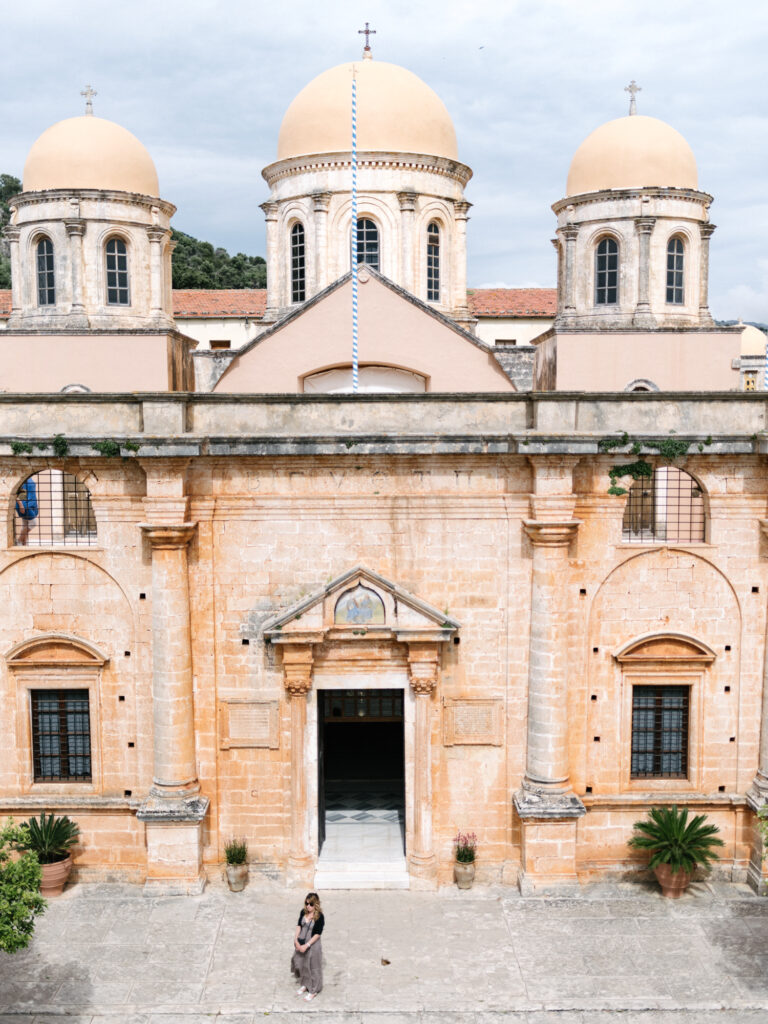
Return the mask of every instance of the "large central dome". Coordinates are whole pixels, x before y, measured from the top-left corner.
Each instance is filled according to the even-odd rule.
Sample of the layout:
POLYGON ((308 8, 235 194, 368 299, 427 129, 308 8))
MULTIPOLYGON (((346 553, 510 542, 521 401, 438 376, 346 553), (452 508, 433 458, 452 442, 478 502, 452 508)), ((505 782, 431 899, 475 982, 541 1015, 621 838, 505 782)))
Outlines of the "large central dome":
POLYGON ((455 129, 447 109, 436 93, 412 72, 393 64, 364 59, 353 63, 342 64, 319 75, 302 90, 290 105, 283 119, 278 140, 278 159, 351 151, 351 109, 353 68, 357 79, 357 147, 359 151, 416 153, 458 160, 455 129))

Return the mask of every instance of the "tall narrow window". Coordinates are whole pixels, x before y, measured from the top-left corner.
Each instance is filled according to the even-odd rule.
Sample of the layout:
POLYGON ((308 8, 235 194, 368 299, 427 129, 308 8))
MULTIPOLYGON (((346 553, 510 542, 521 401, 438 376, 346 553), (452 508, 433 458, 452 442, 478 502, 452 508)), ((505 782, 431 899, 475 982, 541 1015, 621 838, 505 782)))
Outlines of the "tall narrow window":
POLYGON ((291 230, 291 299, 293 303, 303 302, 306 297, 306 267, 305 232, 302 223, 295 223, 291 230))
POLYGON ((54 253, 52 241, 43 237, 37 244, 37 271, 38 305, 42 306, 55 305, 55 294, 54 253))
POLYGON ((373 220, 366 218, 359 218, 358 223, 357 252, 357 262, 369 265, 375 270, 379 271, 379 235, 378 228, 373 220))
POLYGON ((611 238, 603 238, 599 243, 596 250, 595 281, 595 303, 599 305, 606 304, 616 304, 618 300, 618 268, 619 252, 617 242, 611 238))
POLYGON ((127 246, 121 238, 110 238, 106 246, 107 303, 111 305, 130 305, 127 246))
POLYGON ((439 225, 435 222, 430 222, 427 231, 427 301, 440 302, 440 238, 439 225))
POLYGON ((667 269, 666 300, 667 304, 684 304, 684 247, 682 239, 674 236, 669 242, 667 248, 667 269))
POLYGON ((35 782, 86 782, 91 781, 91 760, 89 698, 88 690, 31 690, 32 743, 33 747, 33 773, 35 782))
POLYGON ((635 685, 633 689, 631 755, 631 765, 630 774, 632 778, 685 778, 687 774, 689 704, 690 700, 690 688, 682 685, 666 686, 635 685))

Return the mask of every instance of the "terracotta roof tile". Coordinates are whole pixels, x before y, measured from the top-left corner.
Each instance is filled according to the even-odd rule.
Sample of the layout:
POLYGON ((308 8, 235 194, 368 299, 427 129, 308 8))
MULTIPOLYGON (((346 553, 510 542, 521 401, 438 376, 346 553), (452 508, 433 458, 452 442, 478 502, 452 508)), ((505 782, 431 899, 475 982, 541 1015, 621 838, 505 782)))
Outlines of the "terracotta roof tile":
POLYGON ((247 316, 260 319, 266 308, 266 289, 229 289, 215 290, 193 289, 174 289, 173 294, 174 316, 182 318, 226 317, 238 317, 247 316))
POLYGON ((550 318, 556 315, 556 289, 544 288, 496 288, 492 289, 468 289, 468 303, 470 311, 475 315, 507 317, 517 316, 550 318))

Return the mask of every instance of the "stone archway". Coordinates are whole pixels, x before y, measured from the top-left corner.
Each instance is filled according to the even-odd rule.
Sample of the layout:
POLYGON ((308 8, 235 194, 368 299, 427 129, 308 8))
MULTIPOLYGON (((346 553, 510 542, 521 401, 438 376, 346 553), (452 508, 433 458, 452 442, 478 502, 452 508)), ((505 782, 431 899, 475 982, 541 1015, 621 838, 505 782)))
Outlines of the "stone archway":
POLYGON ((356 688, 377 688, 384 674, 407 692, 405 729, 408 871, 413 887, 433 887, 436 883, 436 858, 432 841, 431 748, 430 734, 431 702, 439 680, 440 648, 459 630, 459 623, 372 571, 357 566, 264 625, 264 637, 281 650, 284 684, 291 711, 291 844, 288 868, 288 884, 311 884, 314 876, 317 822, 315 817, 316 797, 313 785, 317 747, 313 747, 311 723, 316 711, 316 675, 357 680, 356 688))

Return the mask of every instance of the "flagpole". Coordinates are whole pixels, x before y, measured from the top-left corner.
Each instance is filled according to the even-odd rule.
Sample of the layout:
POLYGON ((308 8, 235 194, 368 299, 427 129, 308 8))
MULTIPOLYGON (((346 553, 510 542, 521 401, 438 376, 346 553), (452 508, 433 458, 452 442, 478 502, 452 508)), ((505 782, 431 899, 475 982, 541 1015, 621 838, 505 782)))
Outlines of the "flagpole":
POLYGON ((351 244, 352 288, 352 390, 355 395, 358 391, 359 379, 358 354, 358 229, 357 206, 357 105, 356 72, 353 64, 352 87, 352 154, 351 159, 352 181, 352 198, 351 207, 352 211, 351 244))

